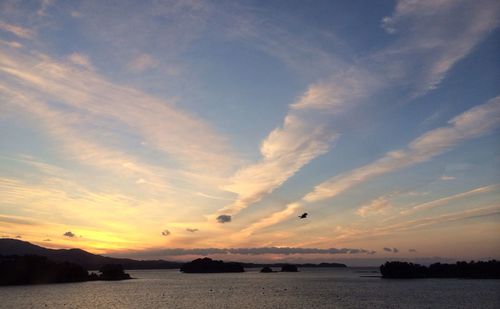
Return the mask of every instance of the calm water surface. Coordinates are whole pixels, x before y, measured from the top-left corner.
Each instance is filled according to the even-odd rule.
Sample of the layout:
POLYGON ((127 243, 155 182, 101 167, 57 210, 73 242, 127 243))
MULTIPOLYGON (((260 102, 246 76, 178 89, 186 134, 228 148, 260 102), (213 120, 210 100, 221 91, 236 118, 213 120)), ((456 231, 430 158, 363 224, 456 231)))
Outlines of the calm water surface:
POLYGON ((377 275, 361 269, 352 268, 344 269, 320 269, 304 268, 298 273, 278 273, 262 274, 256 269, 251 269, 244 273, 226 274, 183 274, 175 270, 162 270, 128 271, 132 276, 139 279, 114 282, 93 282, 29 286, 0 287, 0 308, 212 308, 356 308, 500 308, 500 280, 430 279, 404 280, 387 280, 371 277, 361 277, 368 275, 377 275))

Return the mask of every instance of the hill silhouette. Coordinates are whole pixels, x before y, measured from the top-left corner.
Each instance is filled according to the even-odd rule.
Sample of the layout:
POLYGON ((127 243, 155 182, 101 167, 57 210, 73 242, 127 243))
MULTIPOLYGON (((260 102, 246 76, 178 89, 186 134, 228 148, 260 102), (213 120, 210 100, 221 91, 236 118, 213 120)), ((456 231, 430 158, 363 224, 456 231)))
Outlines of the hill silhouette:
POLYGON ((46 257, 33 255, 28 255, 24 256, 0 257, 0 285, 15 285, 32 284, 53 283, 80 282, 89 280, 88 272, 82 266, 75 264, 66 262, 58 263, 47 259, 46 257))
MULTIPOLYGON (((138 260, 123 258, 116 258, 93 254, 81 249, 52 249, 46 248, 24 241, 18 239, 0 238, 0 256, 25 255, 34 255, 43 256, 55 262, 68 262, 77 264, 82 266, 88 270, 99 270, 103 265, 110 264, 117 264, 122 265, 124 269, 179 269, 186 263, 180 262, 161 260, 138 260)), ((267 267, 280 268, 288 263, 239 263, 245 268, 258 268, 267 267)), ((308 267, 323 267, 327 268, 334 267, 348 267, 344 264, 340 263, 322 263, 318 264, 308 263, 303 264, 295 264, 299 268, 308 267)))
POLYGON ((121 265, 126 269, 179 269, 183 263, 160 260, 135 260, 131 259, 107 257, 90 253, 80 249, 50 249, 38 246, 25 241, 4 238, 0 240, 0 255, 7 256, 17 255, 21 256, 26 255, 34 255, 43 256, 55 262, 68 262, 77 264, 89 270, 97 270, 107 264, 117 264, 121 265))
POLYGON ((100 269, 100 274, 93 273, 89 274, 85 268, 75 263, 50 261, 46 256, 30 255, 26 255, 22 256, 16 255, 10 256, 0 256, 0 285, 20 285, 43 284, 60 283, 77 282, 101 280, 121 280, 132 279, 129 275, 124 272, 122 265, 116 264, 111 264, 103 265, 100 269))

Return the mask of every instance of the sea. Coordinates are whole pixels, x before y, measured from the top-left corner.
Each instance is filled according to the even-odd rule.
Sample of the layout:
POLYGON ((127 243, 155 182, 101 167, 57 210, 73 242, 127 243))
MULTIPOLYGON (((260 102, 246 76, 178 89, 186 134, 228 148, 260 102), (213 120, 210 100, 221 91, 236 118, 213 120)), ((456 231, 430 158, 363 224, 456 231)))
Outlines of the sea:
POLYGON ((121 281, 103 281, 42 285, 0 287, 0 308, 208 308, 212 309, 231 308, 393 308, 500 308, 500 280, 460 279, 382 279, 376 268, 302 268, 298 273, 260 273, 258 269, 248 269, 243 273, 201 274, 185 274, 175 270, 134 270, 126 271, 136 279, 121 281))

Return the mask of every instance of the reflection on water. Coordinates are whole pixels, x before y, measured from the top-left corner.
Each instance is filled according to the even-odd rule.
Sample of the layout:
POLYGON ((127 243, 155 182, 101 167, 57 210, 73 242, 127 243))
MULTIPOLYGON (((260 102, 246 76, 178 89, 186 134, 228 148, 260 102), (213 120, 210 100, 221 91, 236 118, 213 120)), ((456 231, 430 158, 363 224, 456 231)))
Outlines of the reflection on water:
POLYGON ((132 276, 139 279, 114 282, 91 282, 32 286, 0 287, 0 307, 5 308, 186 308, 369 308, 500 308, 500 280, 429 279, 407 280, 388 280, 364 276, 374 274, 368 270, 352 269, 304 269, 297 273, 275 273, 263 274, 252 268, 245 273, 211 274, 183 274, 175 270, 156 270, 128 271, 132 276))

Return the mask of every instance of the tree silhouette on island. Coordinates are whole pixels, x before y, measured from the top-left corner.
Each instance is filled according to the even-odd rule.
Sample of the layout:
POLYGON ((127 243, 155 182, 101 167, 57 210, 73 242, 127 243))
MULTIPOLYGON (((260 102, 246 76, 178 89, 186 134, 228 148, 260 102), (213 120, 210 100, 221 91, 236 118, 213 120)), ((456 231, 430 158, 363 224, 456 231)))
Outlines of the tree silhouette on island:
POLYGON ((231 262, 225 262, 218 260, 213 260, 208 257, 196 259, 183 265, 180 269, 181 272, 188 273, 223 273, 230 272, 228 273, 240 272, 245 272, 243 265, 241 263, 231 262))
POLYGON ((94 273, 89 274, 87 270, 81 266, 73 263, 65 262, 54 262, 43 256, 31 255, 23 256, 0 256, 0 285, 24 285, 37 284, 60 283, 79 282, 101 280, 120 280, 131 279, 131 277, 123 271, 123 266, 115 264, 105 265, 100 269, 101 275, 94 273))
POLYGON ((395 262, 387 262, 379 267, 383 278, 464 278, 487 279, 500 279, 500 262, 495 260, 490 261, 468 262, 461 261, 454 264, 448 264, 434 263, 427 267, 422 265, 405 262, 393 261, 395 262))

